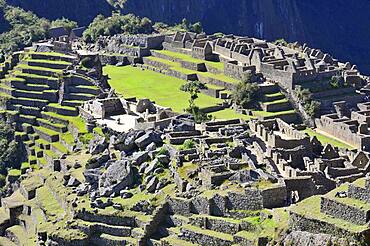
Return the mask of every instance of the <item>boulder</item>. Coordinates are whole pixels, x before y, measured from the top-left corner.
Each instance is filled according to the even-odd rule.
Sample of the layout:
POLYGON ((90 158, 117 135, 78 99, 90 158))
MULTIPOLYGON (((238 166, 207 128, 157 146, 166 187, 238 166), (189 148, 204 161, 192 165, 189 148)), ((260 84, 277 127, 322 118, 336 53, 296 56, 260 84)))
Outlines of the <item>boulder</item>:
POLYGON ((160 163, 164 165, 168 165, 169 164, 171 160, 170 160, 169 156, 165 155, 158 155, 157 158, 160 163))
POLYGON ((163 142, 161 136, 159 133, 151 131, 146 133, 142 136, 136 139, 135 142, 137 146, 141 149, 144 149, 149 145, 153 143, 157 144, 155 145, 162 144, 163 142))
POLYGON ((149 156, 147 151, 141 151, 139 152, 135 152, 132 156, 131 158, 133 166, 134 165, 140 165, 145 162, 149 160, 149 156))
POLYGON ((156 189, 156 187, 158 183, 159 182, 157 177, 152 177, 149 181, 146 186, 147 191, 151 193, 154 193, 156 189))
POLYGON ((144 173, 145 174, 151 174, 157 167, 159 163, 158 160, 154 159, 156 160, 154 160, 145 168, 144 173))
POLYGON ((81 183, 79 180, 72 176, 68 181, 67 186, 68 187, 76 187, 80 185, 81 183))
POLYGON ((157 147, 155 143, 153 142, 151 143, 147 146, 145 150, 150 152, 151 151, 157 150, 156 149, 157 147))
POLYGON ((134 173, 130 163, 128 160, 119 160, 121 161, 116 161, 108 167, 106 171, 102 174, 99 180, 99 187, 111 187, 113 192, 118 192, 123 189, 131 186, 134 182, 134 173))
POLYGON ((137 145, 135 144, 135 140, 139 138, 145 134, 145 132, 144 131, 130 130, 129 132, 120 134, 115 140, 113 144, 115 149, 122 151, 124 151, 127 153, 131 153, 137 149, 137 145))
POLYGON ((104 150, 108 148, 108 143, 105 138, 106 137, 97 136, 95 139, 91 140, 88 147, 89 151, 90 154, 94 155, 102 153, 104 150))

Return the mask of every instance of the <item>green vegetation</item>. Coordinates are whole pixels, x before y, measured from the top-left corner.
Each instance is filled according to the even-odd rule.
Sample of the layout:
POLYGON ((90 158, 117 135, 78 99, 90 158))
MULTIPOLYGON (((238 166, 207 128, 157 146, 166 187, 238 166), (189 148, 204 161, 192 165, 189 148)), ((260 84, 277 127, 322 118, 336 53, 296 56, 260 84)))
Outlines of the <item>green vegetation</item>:
POLYGON ((14 137, 15 132, 9 126, 2 122, 0 122, 0 174, 6 174, 6 169, 11 168, 19 169, 22 161, 23 161, 23 158, 21 153, 23 153, 20 144, 15 141, 14 137))
POLYGON ((95 42, 99 36, 110 36, 115 34, 124 33, 132 34, 145 33, 152 33, 153 29, 152 21, 145 17, 142 19, 132 14, 124 15, 115 12, 114 11, 110 17, 106 18, 102 15, 98 15, 89 26, 86 30, 83 35, 84 39, 88 42, 95 42))
POLYGON ((175 24, 174 26, 170 26, 164 23, 160 22, 154 24, 153 26, 156 31, 161 32, 172 32, 176 31, 187 32, 193 32, 198 33, 198 34, 203 32, 203 28, 201 23, 199 22, 197 22, 193 24, 189 22, 185 17, 179 24, 175 24))
POLYGON ((240 81, 233 78, 227 76, 223 73, 218 74, 214 74, 209 72, 204 72, 196 71, 184 68, 183 68, 179 62, 174 62, 164 59, 156 57, 150 56, 152 57, 148 57, 148 59, 162 63, 168 65, 171 69, 179 72, 185 74, 197 74, 197 75, 215 79, 223 81, 229 83, 235 84, 239 82, 240 81))
POLYGON ((206 86, 202 83, 198 81, 190 81, 185 84, 183 84, 180 88, 180 90, 190 93, 189 106, 184 110, 188 113, 194 116, 194 119, 196 123, 200 123, 211 120, 211 116, 208 115, 200 110, 200 108, 195 104, 195 100, 198 99, 198 93, 199 95, 201 89, 206 89, 206 86))
POLYGON ((78 26, 77 22, 73 21, 70 20, 63 17, 59 19, 57 19, 51 22, 51 26, 52 28, 57 27, 63 27, 69 32, 73 29, 77 27, 78 26))
MULTIPOLYGON (((126 66, 124 67, 104 66, 104 73, 109 75, 110 78, 109 83, 118 93, 126 97, 148 98, 154 101, 159 105, 172 108, 176 112, 183 112, 183 109, 187 107, 187 93, 178 89, 184 82, 184 81, 151 71, 145 70, 136 67, 126 66)), ((200 94, 196 104, 201 108, 217 105, 223 101, 206 95, 200 94)))
POLYGON ((234 103, 243 108, 250 108, 256 101, 258 95, 258 91, 259 87, 256 83, 251 83, 251 77, 248 73, 236 87, 233 92, 232 97, 234 103))
POLYGON ((189 139, 185 140, 185 141, 181 147, 180 145, 180 150, 186 150, 195 148, 196 144, 193 139, 189 139))
POLYGON ((348 144, 335 139, 333 137, 322 134, 316 131, 309 128, 308 128, 303 131, 311 137, 315 136, 322 144, 330 144, 335 147, 351 149, 354 149, 354 147, 348 144))
POLYGON ((0 5, 0 12, 3 8, 4 13, 4 17, 9 24, 11 28, 6 32, 0 34, 0 53, 6 54, 16 50, 32 44, 32 42, 42 39, 46 37, 50 25, 49 21, 43 18, 39 18, 34 14, 32 12, 26 11, 20 8, 7 5, 4 6, 0 5))
POLYGON ((222 62, 207 61, 195 58, 194 58, 190 55, 185 54, 171 51, 167 50, 156 50, 155 52, 165 55, 185 61, 196 63, 204 63, 210 66, 218 69, 221 71, 225 70, 224 69, 224 63, 222 62))

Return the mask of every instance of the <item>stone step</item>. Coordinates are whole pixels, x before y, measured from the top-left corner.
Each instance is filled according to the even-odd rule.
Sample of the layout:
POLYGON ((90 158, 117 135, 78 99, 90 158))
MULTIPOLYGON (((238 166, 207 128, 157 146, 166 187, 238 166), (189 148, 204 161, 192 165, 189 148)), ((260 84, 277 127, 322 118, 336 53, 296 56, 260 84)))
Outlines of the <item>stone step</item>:
POLYGON ((285 95, 280 92, 276 92, 278 93, 268 94, 264 94, 263 99, 264 102, 270 102, 280 100, 285 98, 285 95))
POLYGON ((292 109, 292 107, 288 99, 280 99, 282 100, 278 100, 269 102, 265 102, 261 104, 263 110, 267 112, 280 112, 290 110, 292 109))
POLYGON ((30 66, 24 65, 22 64, 15 67, 15 70, 19 71, 22 73, 27 73, 35 75, 45 76, 52 77, 58 77, 58 75, 62 74, 62 70, 48 69, 47 68, 30 66))
POLYGON ((63 120, 63 115, 60 115, 53 112, 42 112, 41 115, 42 118, 46 120, 51 121, 56 123, 66 125, 66 127, 69 123, 69 121, 64 119, 63 120))
POLYGON ((81 228, 82 226, 82 230, 94 235, 103 234, 120 237, 130 237, 131 235, 132 227, 123 226, 109 225, 104 223, 100 223, 94 222, 92 223, 78 220, 77 222, 81 228))
POLYGON ((22 98, 37 99, 46 100, 49 102, 57 102, 58 98, 58 96, 57 91, 53 90, 38 91, 34 91, 20 90, 16 89, 12 91, 12 96, 16 97, 17 98, 21 97, 22 98))
POLYGON ((27 115, 19 114, 19 122, 22 123, 26 123, 32 125, 36 125, 36 120, 37 118, 35 116, 31 115, 27 115))
POLYGON ((64 106, 54 103, 47 105, 47 111, 53 112, 61 115, 70 116, 77 116, 79 113, 78 109, 73 107, 64 106))
POLYGON ((162 242, 164 242, 164 245, 177 246, 200 246, 200 244, 197 244, 189 242, 185 240, 179 239, 178 237, 174 236, 171 236, 161 239, 162 242))
POLYGON ((35 141, 35 145, 39 148, 43 150, 50 150, 50 143, 46 141, 43 139, 38 139, 35 141))
POLYGON ((259 84, 259 88, 262 94, 271 94, 280 92, 280 88, 277 84, 269 83, 265 83, 263 84, 259 84))
POLYGON ((76 59, 76 57, 59 53, 53 52, 55 53, 46 52, 48 53, 38 52, 31 52, 29 53, 28 53, 31 59, 36 60, 40 60, 59 61, 63 61, 71 63, 75 61, 76 59))
POLYGON ((41 109, 37 107, 30 106, 16 105, 9 105, 9 109, 12 110, 18 111, 21 114, 27 115, 31 115, 37 117, 41 117, 41 109))
POLYGON ((87 94, 98 95, 100 92, 99 88, 98 88, 95 86, 77 85, 73 86, 69 86, 68 88, 68 91, 71 93, 76 93, 87 94))
POLYGON ((66 125, 58 123, 53 122, 49 120, 41 119, 43 118, 38 118, 37 120, 37 124, 38 122, 39 126, 41 126, 49 129, 60 133, 64 133, 68 131, 68 129, 66 125))
POLYGON ((193 243, 197 243, 202 245, 206 244, 215 245, 221 245, 230 246, 232 245, 234 240, 232 235, 228 234, 200 228, 195 226, 190 225, 186 225, 182 227, 181 228, 181 236, 179 236, 180 239, 192 242, 193 243))
POLYGON ((99 223, 103 223, 108 225, 121 226, 134 227, 136 226, 136 222, 135 217, 125 216, 112 215, 108 215, 96 214, 89 211, 80 211, 82 212, 77 212, 76 217, 76 218, 89 222, 99 223))
POLYGON ((65 94, 64 97, 65 100, 70 100, 68 101, 74 100, 85 101, 90 100, 94 98, 95 98, 96 95, 91 94, 77 93, 67 93, 69 94, 65 94))
POLYGON ((26 73, 22 73, 18 72, 13 75, 17 77, 15 78, 20 78, 25 80, 26 82, 26 84, 33 84, 46 85, 50 87, 50 89, 57 89, 59 88, 58 79, 53 77, 37 75, 26 73))
POLYGON ((346 184, 339 187, 325 195, 321 197, 320 202, 320 212, 331 216, 335 218, 343 220, 354 224, 361 225, 367 225, 370 221, 370 204, 364 201, 349 197, 337 197, 337 193, 339 192, 348 190, 348 185, 346 184))
POLYGON ((34 59, 29 59, 25 61, 22 62, 29 66, 44 67, 44 68, 57 69, 65 69, 73 63, 61 61, 40 60, 34 59))
POLYGON ((28 83, 16 81, 12 81, 11 84, 11 86, 15 88, 20 90, 33 91, 41 91, 50 90, 50 89, 49 85, 43 84, 38 84, 28 83))
POLYGON ((77 107, 81 106, 84 102, 85 101, 75 100, 68 100, 61 102, 62 107, 63 106, 76 107, 77 107))
POLYGON ((13 98, 9 101, 14 104, 18 104, 26 106, 37 107, 42 108, 49 104, 49 100, 37 99, 23 98, 19 97, 17 98, 13 98))
POLYGON ((95 240, 94 240, 97 244, 98 245, 138 245, 138 240, 130 237, 122 237, 114 236, 107 234, 104 233, 100 235, 100 237, 95 240))
POLYGON ((34 131, 40 136, 40 138, 45 140, 49 142, 55 142, 59 141, 59 133, 57 132, 44 127, 34 127, 34 131))

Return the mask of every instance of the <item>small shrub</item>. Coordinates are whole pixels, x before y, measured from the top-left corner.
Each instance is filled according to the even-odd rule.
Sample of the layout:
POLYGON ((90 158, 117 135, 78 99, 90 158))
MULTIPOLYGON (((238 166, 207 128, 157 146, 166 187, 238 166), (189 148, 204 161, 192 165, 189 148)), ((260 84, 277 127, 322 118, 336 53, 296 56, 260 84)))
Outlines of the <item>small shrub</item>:
POLYGON ((158 155, 164 155, 168 156, 169 155, 169 151, 164 147, 161 147, 157 154, 158 155))
POLYGON ((243 108, 251 108, 251 107, 256 101, 258 97, 258 92, 259 88, 257 84, 258 83, 252 83, 251 80, 251 76, 250 74, 246 74, 243 78, 241 82, 237 85, 233 91, 232 96, 232 98, 235 104, 242 107, 243 108))
POLYGON ((304 104, 304 108, 306 112, 310 117, 314 117, 317 116, 320 110, 321 103, 317 101, 311 100, 313 101, 308 102, 304 104))
POLYGON ((190 139, 187 139, 180 148, 182 150, 186 150, 195 148, 195 144, 194 140, 190 139))

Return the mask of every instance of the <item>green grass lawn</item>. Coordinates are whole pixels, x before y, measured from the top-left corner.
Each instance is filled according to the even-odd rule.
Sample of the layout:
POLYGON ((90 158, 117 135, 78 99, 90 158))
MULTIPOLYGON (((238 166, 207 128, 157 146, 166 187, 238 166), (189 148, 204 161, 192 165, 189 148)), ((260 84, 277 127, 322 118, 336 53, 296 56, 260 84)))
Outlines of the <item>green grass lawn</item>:
MULTIPOLYGON (((108 74, 110 78, 109 83, 118 93, 125 97, 149 98, 154 101, 159 105, 172 108, 176 112, 181 113, 188 105, 189 94, 180 90, 180 87, 185 81, 175 78, 151 71, 129 66, 122 67, 108 66, 104 66, 104 74, 108 74)), ((222 100, 208 96, 203 94, 199 94, 199 98, 195 101, 197 105, 202 108, 212 106, 222 102, 222 100)))
POLYGON ((354 149, 354 147, 345 143, 330 137, 317 132, 309 128, 303 131, 312 137, 315 136, 316 136, 319 141, 323 144, 330 144, 335 147, 351 149, 354 149))
POLYGON ((192 56, 181 53, 179 53, 167 50, 158 50, 156 52, 169 56, 180 59, 184 61, 186 61, 196 63, 205 63, 208 65, 218 69, 222 71, 224 70, 224 64, 223 62, 219 62, 207 61, 195 58, 192 57, 192 56))
POLYGON ((168 65, 174 70, 180 72, 184 74, 197 74, 206 77, 220 80, 226 82, 230 83, 235 84, 239 82, 239 80, 227 76, 223 73, 215 74, 208 72, 202 72, 183 68, 179 62, 174 62, 164 59, 152 56, 147 58, 154 61, 160 62, 164 64, 168 65))
POLYGON ((254 117, 253 116, 245 115, 236 113, 234 110, 230 109, 226 109, 216 112, 210 114, 217 119, 238 119, 249 120, 254 117))

